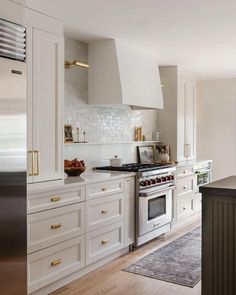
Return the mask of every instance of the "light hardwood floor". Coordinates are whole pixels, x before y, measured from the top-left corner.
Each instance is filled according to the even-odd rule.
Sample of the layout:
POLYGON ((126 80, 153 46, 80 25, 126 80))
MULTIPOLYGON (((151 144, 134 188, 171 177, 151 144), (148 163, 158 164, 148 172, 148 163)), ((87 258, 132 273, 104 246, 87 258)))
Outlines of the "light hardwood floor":
POLYGON ((134 274, 122 271, 122 269, 149 253, 161 247, 194 228, 200 224, 200 219, 196 219, 189 224, 173 229, 163 237, 158 238, 134 251, 122 256, 90 273, 54 292, 50 295, 106 295, 104 294, 113 295, 192 295, 201 295, 201 284, 200 282, 193 288, 186 287, 134 274))

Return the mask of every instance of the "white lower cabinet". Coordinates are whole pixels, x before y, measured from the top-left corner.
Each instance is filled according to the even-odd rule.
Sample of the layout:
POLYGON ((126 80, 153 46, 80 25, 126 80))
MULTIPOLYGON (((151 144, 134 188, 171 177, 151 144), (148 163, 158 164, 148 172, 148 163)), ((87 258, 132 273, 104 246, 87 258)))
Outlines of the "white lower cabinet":
POLYGON ((91 231, 116 222, 123 220, 124 216, 124 195, 122 194, 114 194, 116 195, 107 196, 102 198, 94 199, 90 200, 86 202, 86 231, 89 232, 91 231))
POLYGON ((86 234, 86 263, 87 265, 92 263, 113 253, 123 248, 124 246, 124 225, 123 221, 118 223, 114 224, 100 229, 86 234))
POLYGON ((82 234, 85 232, 85 202, 76 204, 62 207, 33 214, 28 215, 28 254, 39 250, 56 244, 64 240, 70 239, 82 234))
POLYGON ((86 187, 86 193, 87 191, 86 200, 93 199, 109 195, 120 193, 124 192, 124 179, 114 179, 116 180, 109 181, 105 181, 97 183, 92 184, 88 184, 86 187))
POLYGON ((194 195, 194 212, 197 213, 201 211, 202 209, 202 194, 198 192, 195 192, 194 195))
POLYGON ((194 199, 195 183, 194 166, 192 165, 182 165, 178 167, 176 172, 177 176, 176 184, 176 188, 174 196, 174 203, 173 201, 174 207, 173 213, 174 215, 174 221, 176 224, 184 221, 188 218, 194 214, 194 199))
POLYGON ((182 220, 187 217, 193 214, 194 213, 193 202, 193 195, 191 192, 190 194, 186 194, 186 195, 182 197, 178 197, 177 202, 177 211, 178 221, 182 220))
POLYGON ((124 208, 125 214, 125 225, 124 229, 125 233, 125 246, 129 246, 133 244, 135 241, 135 179, 134 177, 130 177, 125 179, 125 195, 124 204, 125 210, 124 208))
POLYGON ((45 191, 31 192, 28 197, 28 292, 35 294, 47 294, 58 288, 60 279, 67 280, 71 275, 74 278, 79 277, 83 274, 90 271, 126 251, 124 248, 128 246, 134 242, 134 219, 135 181, 134 177, 125 177, 116 179, 88 184, 83 185, 79 184, 72 187, 51 188, 45 191))
POLYGON ((39 192, 32 192, 28 194, 28 202, 27 200, 28 206, 27 204, 28 210, 28 214, 55 208, 80 202, 85 201, 85 186, 81 185, 82 186, 77 186, 76 188, 54 189, 50 189, 45 191, 39 192))
POLYGON ((84 259, 85 255, 84 240, 84 235, 81 236, 56 245, 40 251, 38 251, 32 254, 28 255, 28 290, 30 293, 35 291, 57 280, 58 280, 71 273, 77 271, 83 267, 84 267, 85 263, 84 259))

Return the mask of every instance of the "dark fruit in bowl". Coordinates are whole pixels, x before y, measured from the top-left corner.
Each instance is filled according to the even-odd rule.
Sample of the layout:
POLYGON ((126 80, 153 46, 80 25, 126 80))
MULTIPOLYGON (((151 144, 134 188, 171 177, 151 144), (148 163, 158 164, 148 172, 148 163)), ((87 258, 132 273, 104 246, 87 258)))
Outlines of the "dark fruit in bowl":
POLYGON ((82 160, 75 159, 71 161, 69 160, 65 160, 64 163, 64 169, 65 173, 69 176, 78 176, 82 174, 86 169, 85 162, 82 160))

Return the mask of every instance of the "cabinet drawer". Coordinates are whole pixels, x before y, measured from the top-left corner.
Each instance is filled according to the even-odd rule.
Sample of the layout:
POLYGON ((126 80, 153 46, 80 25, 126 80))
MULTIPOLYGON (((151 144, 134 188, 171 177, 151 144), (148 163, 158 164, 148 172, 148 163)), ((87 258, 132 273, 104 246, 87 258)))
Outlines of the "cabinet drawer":
POLYGON ((28 196, 28 213, 30 213, 51 209, 56 208, 62 206, 80 202, 85 200, 85 186, 79 186, 79 187, 67 189, 53 190, 37 193, 30 193, 28 196))
POLYGON ((119 223, 114 224, 98 230, 86 234, 86 264, 90 264, 115 252, 123 248, 124 246, 124 237, 123 222, 119 222, 119 223))
POLYGON ((185 196, 181 198, 178 198, 177 200, 177 219, 178 221, 192 214, 193 214, 193 194, 190 194, 185 196))
POLYGON ((91 231, 107 225, 108 225, 121 221, 124 217, 124 198, 123 194, 117 194, 109 196, 97 199, 93 199, 86 202, 86 231, 91 231))
POLYGON ((184 166, 182 167, 177 167, 177 178, 179 178, 189 176, 194 174, 194 166, 184 166))
POLYGON ((108 182, 103 182, 87 185, 86 189, 87 191, 87 199, 92 199, 102 197, 108 195, 120 193, 124 191, 124 179, 116 179, 118 180, 106 181, 108 182))
POLYGON ((197 213, 201 211, 202 209, 202 195, 201 193, 197 193, 197 191, 194 195, 194 212, 197 213))
POLYGON ((185 177, 187 178, 177 179, 177 192, 178 196, 184 194, 188 193, 193 191, 194 185, 194 178, 192 177, 185 177))
POLYGON ((28 263, 28 288, 30 293, 51 283, 66 276, 67 275, 84 267, 85 261, 85 242, 84 235, 56 245, 29 255, 27 259, 28 263))
POLYGON ((34 252, 40 249, 48 247, 60 242, 63 242, 64 240, 73 238, 85 232, 85 202, 54 209, 28 215, 28 253, 34 252))

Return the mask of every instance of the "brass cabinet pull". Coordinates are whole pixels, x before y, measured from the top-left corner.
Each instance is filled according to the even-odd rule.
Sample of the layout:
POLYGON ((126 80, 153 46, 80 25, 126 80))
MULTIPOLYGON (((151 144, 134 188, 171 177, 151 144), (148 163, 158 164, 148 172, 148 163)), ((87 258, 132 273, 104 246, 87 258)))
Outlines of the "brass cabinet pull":
POLYGON ((33 176, 34 174, 34 155, 33 150, 29 150, 28 152, 31 156, 31 173, 30 171, 29 176, 33 176))
POLYGON ((55 260, 51 262, 51 266, 54 267, 62 263, 62 259, 58 259, 56 260, 55 260))
POLYGON ((183 186, 183 189, 187 189, 187 186, 183 186))
POLYGON ((60 223, 56 224, 51 225, 51 229, 54 230, 62 227, 62 224, 60 223))
POLYGON ((51 202, 54 202, 52 203, 57 202, 61 200, 61 197, 59 196, 52 196, 51 198, 51 202))
POLYGON ((185 144, 184 147, 184 156, 186 157, 190 157, 191 155, 191 144, 185 144))
POLYGON ((108 185, 107 187, 102 187, 102 189, 100 190, 105 191, 109 189, 108 185))
POLYGON ((108 239, 107 240, 103 240, 102 239, 101 244, 104 245, 110 242, 110 240, 108 239))
POLYGON ((107 209, 102 209, 101 212, 103 214, 105 214, 109 212, 109 210, 107 209))
POLYGON ((34 172, 34 176, 38 176, 39 174, 39 151, 37 150, 33 150, 33 152, 36 156, 36 172, 34 172))
POLYGON ((183 206, 183 210, 186 210, 188 207, 187 206, 183 206))
POLYGON ((33 176, 34 166, 34 161, 33 150, 29 150, 28 152, 31 156, 31 173, 30 171, 29 176, 33 176))

